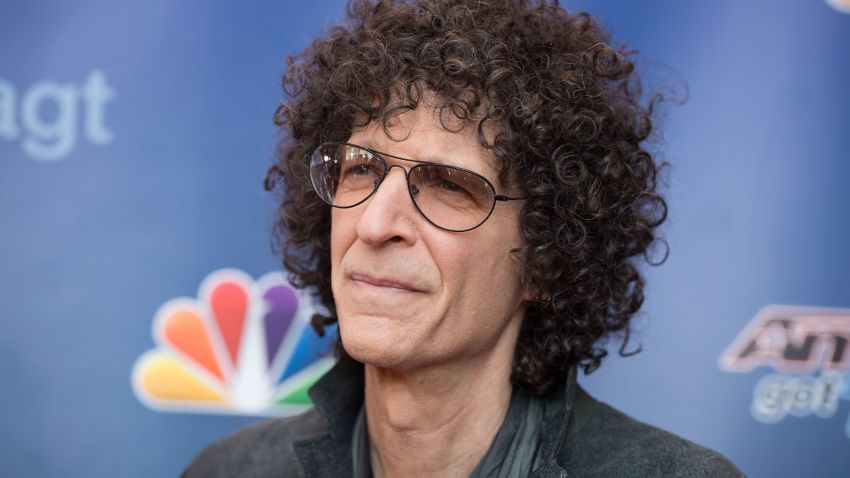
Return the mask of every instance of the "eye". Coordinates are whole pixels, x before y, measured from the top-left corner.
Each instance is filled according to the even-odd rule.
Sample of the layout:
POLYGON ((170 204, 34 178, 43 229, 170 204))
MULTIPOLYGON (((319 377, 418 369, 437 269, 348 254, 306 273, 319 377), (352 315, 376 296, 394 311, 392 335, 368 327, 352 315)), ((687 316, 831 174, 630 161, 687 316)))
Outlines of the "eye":
POLYGON ((464 192, 464 189, 460 186, 453 182, 449 181, 445 179, 440 179, 440 187, 445 190, 452 192, 464 192))
POLYGON ((362 179, 363 178, 373 178, 381 175, 381 171, 379 170, 378 166, 367 161, 363 161, 355 164, 347 164, 342 168, 341 175, 342 177, 362 179))
POLYGON ((367 176, 372 173, 371 169, 368 165, 364 164, 354 166, 351 170, 351 174, 358 176, 367 176))

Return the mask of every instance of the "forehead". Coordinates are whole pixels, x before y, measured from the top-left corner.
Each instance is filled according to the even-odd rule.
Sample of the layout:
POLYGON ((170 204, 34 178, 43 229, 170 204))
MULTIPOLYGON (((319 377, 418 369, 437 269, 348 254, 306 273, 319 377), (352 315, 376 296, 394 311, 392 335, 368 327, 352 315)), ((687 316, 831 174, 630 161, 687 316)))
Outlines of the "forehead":
POLYGON ((432 107, 421 106, 413 110, 407 111, 391 118, 386 125, 386 131, 380 121, 373 121, 364 127, 354 129, 348 142, 396 156, 415 160, 455 166, 471 170, 482 175, 495 184, 500 184, 498 172, 495 168, 495 156, 481 145, 476 132, 476 122, 462 122, 455 117, 445 118, 441 124, 437 111, 432 107))

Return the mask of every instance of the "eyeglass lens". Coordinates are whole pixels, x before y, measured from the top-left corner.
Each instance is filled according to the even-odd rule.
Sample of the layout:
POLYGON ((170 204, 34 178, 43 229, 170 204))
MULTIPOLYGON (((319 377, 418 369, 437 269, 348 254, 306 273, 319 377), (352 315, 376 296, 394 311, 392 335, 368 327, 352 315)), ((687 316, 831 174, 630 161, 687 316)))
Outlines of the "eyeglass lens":
MULTIPOLYGON (((452 166, 424 163, 410 168, 408 175, 409 192, 417 208, 431 222, 441 228, 454 231, 465 231, 476 227, 486 220, 494 207, 495 193, 490 183, 477 174, 452 166)), ((368 150, 347 144, 326 144, 315 151, 310 158, 310 175, 315 190, 324 201, 333 206, 343 208, 356 206, 367 199, 377 189, 387 172, 387 164, 381 157, 368 150)))

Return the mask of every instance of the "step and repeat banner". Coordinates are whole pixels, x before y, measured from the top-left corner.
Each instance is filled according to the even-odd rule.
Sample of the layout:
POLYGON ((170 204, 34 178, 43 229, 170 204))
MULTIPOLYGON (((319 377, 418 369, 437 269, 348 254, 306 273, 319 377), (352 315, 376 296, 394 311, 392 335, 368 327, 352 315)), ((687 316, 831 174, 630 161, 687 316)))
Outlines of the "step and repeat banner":
MULTIPOLYGON (((310 296, 290 287, 269 242, 274 201, 261 187, 278 135, 270 119, 282 96, 279 85, 287 54, 295 53, 342 18, 345 2, 4 1, 0 2, 0 375, 0 475, 12 477, 176 476, 203 446, 256 420, 299 413, 311 405, 305 390, 330 367, 332 339, 317 337, 306 324, 316 306, 310 296)), ((644 77, 674 99, 658 116, 663 135, 658 147, 671 166, 665 180, 671 215, 662 232, 671 246, 668 262, 648 270, 648 298, 637 324, 643 352, 627 359, 611 358, 596 372, 580 379, 592 395, 638 418, 720 451, 750 476, 850 476, 850 48, 850 2, 844 0, 722 1, 712 2, 585 0, 565 3, 570 10, 588 10, 612 30, 615 40, 636 49, 644 77)))

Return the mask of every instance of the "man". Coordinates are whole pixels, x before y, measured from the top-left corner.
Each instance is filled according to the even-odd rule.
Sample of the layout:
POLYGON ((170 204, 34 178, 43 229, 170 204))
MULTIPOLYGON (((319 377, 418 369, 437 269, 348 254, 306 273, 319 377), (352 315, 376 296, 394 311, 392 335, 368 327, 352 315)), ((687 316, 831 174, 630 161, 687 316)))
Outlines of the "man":
POLYGON ((277 111, 276 121, 285 131, 277 165, 270 170, 266 188, 284 187, 277 225, 285 263, 298 287, 314 287, 330 314, 313 318, 317 331, 338 322, 340 362, 310 391, 317 408, 304 415, 253 426, 206 448, 187 469, 185 476, 399 477, 742 476, 735 466, 716 453, 628 417, 587 395, 576 383, 576 368, 593 371, 604 356, 603 340, 618 332, 628 341, 629 321, 643 303, 643 281, 636 264, 656 241, 654 230, 665 219, 666 205, 655 184, 658 165, 642 145, 651 131, 651 105, 642 105, 632 63, 622 51, 610 48, 608 34, 592 19, 542 2, 484 1, 353 2, 347 22, 291 60, 283 82, 289 98, 277 111))

